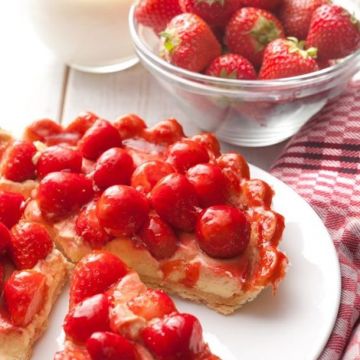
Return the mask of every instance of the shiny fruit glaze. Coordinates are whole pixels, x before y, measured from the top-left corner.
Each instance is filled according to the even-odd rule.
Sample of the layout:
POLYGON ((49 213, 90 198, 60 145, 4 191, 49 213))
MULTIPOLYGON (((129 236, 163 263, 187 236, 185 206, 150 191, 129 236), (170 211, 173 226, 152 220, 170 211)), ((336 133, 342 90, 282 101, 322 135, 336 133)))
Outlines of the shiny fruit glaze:
POLYGON ((175 169, 169 164, 165 162, 157 160, 151 160, 153 161, 148 161, 138 166, 132 175, 131 182, 131 186, 138 190, 146 194, 150 192, 157 183, 159 181, 166 176, 175 172, 175 169))
POLYGON ((54 172, 65 170, 76 173, 81 171, 82 165, 82 155, 78 150, 74 150, 62 145, 58 145, 49 147, 42 152, 36 164, 37 174, 40 178, 44 177, 48 174, 54 172))
POLYGON ((228 193, 227 184, 227 180, 225 176, 219 167, 211 164, 198 164, 188 170, 186 174, 187 178, 194 187, 201 206, 206 207, 214 205, 223 204, 227 202, 228 193))
POLYGON ((41 308, 45 299, 47 288, 45 275, 33 270, 25 270, 23 271, 15 271, 6 282, 4 286, 4 299, 12 324, 23 327, 29 324, 41 308))
POLYGON ((139 233, 140 238, 153 257, 159 260, 164 259, 170 258, 176 252, 177 248, 177 238, 174 232, 171 227, 158 216, 151 214, 139 233))
POLYGON ((162 290, 147 289, 145 292, 137 296, 128 302, 127 304, 131 311, 138 316, 140 316, 146 320, 149 321, 155 318, 159 318, 177 311, 174 303, 170 297, 162 290))
POLYGON ((91 336, 86 343, 86 347, 90 355, 92 360, 139 360, 134 344, 122 336, 114 333, 108 332, 94 332, 91 336))
POLYGON ((118 148, 111 148, 103 153, 96 162, 95 169, 93 176, 94 182, 99 189, 105 189, 113 185, 123 184, 124 185, 129 185, 130 183, 131 176, 135 168, 135 166, 132 157, 124 149, 118 148))
POLYGON ((103 247, 104 245, 112 239, 112 236, 105 232, 104 228, 100 225, 96 210, 96 201, 92 201, 83 207, 80 212, 76 220, 75 224, 75 228, 76 234, 82 238, 84 242, 90 245, 94 249, 103 247))
POLYGON ((37 200, 43 216, 50 220, 59 220, 69 215, 74 211, 79 210, 81 206, 88 202, 92 198, 93 194, 92 182, 82 174, 62 172, 53 172, 44 177, 41 181, 38 188, 37 200))
POLYGON ((196 230, 198 242, 201 249, 211 257, 220 258, 231 258, 239 255, 243 253, 248 245, 250 237, 250 225, 244 212, 234 207, 223 205, 208 207, 203 211, 198 220, 196 230))
POLYGON ((145 222, 147 218, 149 210, 149 205, 148 201, 144 195, 131 187, 123 185, 115 185, 105 190, 101 196, 97 204, 97 215, 101 224, 106 230, 110 234, 114 236, 133 236, 142 226, 145 222))
MULTIPOLYGON (((25 203, 25 199, 23 195, 17 193, 2 191, 0 194, 0 223, 2 223, 10 229, 13 226, 18 222, 23 212, 25 203)), ((1 254, 1 249, 0 252, 1 254)))
POLYGON ((198 212, 198 205, 199 205, 195 189, 185 176, 181 174, 170 174, 157 183, 151 193, 151 200, 153 206, 162 219, 166 221, 175 228, 184 231, 191 231, 195 228, 198 212))
POLYGON ((170 358, 176 360, 190 360, 194 358, 196 354, 201 353, 204 349, 204 342, 202 336, 202 329, 198 320, 193 316, 189 314, 182 314, 178 313, 170 315, 147 326, 142 332, 142 339, 147 348, 156 355, 157 359, 162 360, 166 360, 170 358))
POLYGON ((0 223, 0 255, 2 255, 6 253, 9 248, 11 241, 11 234, 8 228, 2 223, 0 223))
POLYGON ((40 119, 36 121, 26 128, 23 138, 29 141, 40 141, 45 143, 48 138, 52 136, 60 134, 63 130, 60 124, 57 123, 50 119, 40 119))
POLYGON ((22 182, 28 180, 35 179, 36 175, 36 169, 33 160, 36 150, 35 146, 31 142, 25 141, 16 141, 8 147, 3 155, 4 159, 2 162, 1 172, 4 177, 9 180, 17 182, 22 182))
POLYGON ((174 167, 178 172, 183 173, 188 169, 193 166, 202 163, 207 163, 209 160, 209 156, 207 151, 205 147, 200 143, 194 141, 190 139, 184 139, 175 143, 169 147, 166 161, 174 167))
POLYGON ((79 149, 82 153, 85 158, 91 160, 95 160, 105 151, 113 147, 117 147, 121 146, 121 139, 119 134, 115 127, 109 122, 105 120, 98 120, 89 128, 81 139, 78 145, 79 149))
POLYGON ((83 258, 77 265, 73 273, 72 284, 70 290, 70 303, 75 304, 89 297, 106 291, 116 282, 125 276, 128 272, 126 265, 117 257, 107 252, 99 252, 101 251, 91 253, 83 258))
POLYGON ((64 330, 67 336, 77 343, 84 343, 94 332, 110 330, 109 323, 109 301, 107 296, 103 294, 98 294, 84 300, 73 307, 67 315, 64 322, 64 330))

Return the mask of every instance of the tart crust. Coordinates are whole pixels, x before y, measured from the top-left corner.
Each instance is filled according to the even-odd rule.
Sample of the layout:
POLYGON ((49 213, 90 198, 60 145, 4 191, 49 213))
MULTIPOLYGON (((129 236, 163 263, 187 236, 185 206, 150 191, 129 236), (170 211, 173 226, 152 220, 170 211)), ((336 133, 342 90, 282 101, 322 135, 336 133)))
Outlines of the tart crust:
POLYGON ((64 257, 58 250, 54 249, 44 260, 40 260, 33 269, 38 271, 46 275, 46 282, 48 287, 47 294, 44 304, 40 312, 36 315, 29 325, 23 328, 14 326, 4 319, 0 319, 0 359, 9 360, 27 360, 31 358, 33 345, 46 329, 48 322, 48 318, 53 306, 61 292, 64 285, 67 279, 70 265, 64 257))

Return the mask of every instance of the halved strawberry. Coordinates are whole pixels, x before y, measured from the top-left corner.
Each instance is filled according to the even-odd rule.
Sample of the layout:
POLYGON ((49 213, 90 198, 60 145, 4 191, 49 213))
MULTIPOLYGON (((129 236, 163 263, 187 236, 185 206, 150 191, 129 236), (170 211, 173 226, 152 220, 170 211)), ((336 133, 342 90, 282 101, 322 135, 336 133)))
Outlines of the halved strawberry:
POLYGON ((144 225, 139 234, 143 242, 151 254, 158 260, 168 258, 172 256, 177 249, 177 238, 171 227, 161 219, 158 215, 150 215, 149 218, 144 225))
POLYGON ((24 196, 20 194, 11 192, 2 191, 0 194, 0 222, 10 228, 18 222, 22 213, 25 200, 24 196))
POLYGON ((114 333, 108 332, 96 332, 88 339, 86 343, 86 347, 91 356, 91 360, 139 360, 136 349, 135 345, 130 341, 124 337, 120 335, 114 333))
POLYGON ((139 316, 143 317, 145 320, 149 321, 155 318, 161 318, 176 311, 175 305, 171 298, 162 290, 147 289, 147 291, 139 295, 128 302, 128 306, 132 312, 139 316))
POLYGON ((64 322, 64 329, 67 336, 77 343, 84 343, 94 332, 110 330, 109 321, 109 302, 108 297, 104 294, 97 294, 88 298, 87 298, 73 307, 67 315, 64 322))
POLYGON ((96 202, 91 202, 82 209, 76 221, 75 227, 77 235, 81 236, 83 240, 87 243, 93 248, 99 248, 105 245, 112 238, 109 234, 108 235, 100 224, 98 218, 96 214, 96 202))
POLYGON ((7 179, 17 182, 22 182, 30 179, 34 179, 36 175, 36 169, 35 165, 33 161, 33 157, 36 153, 36 148, 31 142, 25 141, 16 141, 7 148, 3 156, 2 167, 1 171, 3 176, 7 179))
POLYGON ((121 146, 121 139, 119 133, 115 127, 109 122, 105 120, 99 119, 88 129, 82 138, 79 143, 79 149, 82 153, 85 158, 91 160, 95 160, 105 151, 113 147, 117 147, 121 146))
POLYGON ((265 182, 261 180, 257 179, 251 179, 243 184, 242 191, 245 197, 247 206, 263 206, 269 208, 271 205, 273 195, 273 191, 269 185, 265 182))
POLYGON ((25 222, 21 222, 14 226, 11 231, 12 235, 10 242, 10 254, 14 263, 18 269, 28 269, 34 267, 38 261, 45 258, 49 254, 53 247, 53 243, 45 227, 39 223, 25 222))
POLYGON ((73 273, 73 277, 70 292, 70 303, 75 304, 93 295, 105 292, 113 284, 127 274, 128 270, 125 264, 117 257, 107 252, 94 252, 84 257, 78 264, 77 264, 73 273))
POLYGON ((41 310, 46 294, 47 288, 45 275, 33 270, 26 270, 24 271, 15 271, 6 282, 4 288, 4 298, 11 320, 14 325, 24 327, 29 324, 37 313, 41 310))

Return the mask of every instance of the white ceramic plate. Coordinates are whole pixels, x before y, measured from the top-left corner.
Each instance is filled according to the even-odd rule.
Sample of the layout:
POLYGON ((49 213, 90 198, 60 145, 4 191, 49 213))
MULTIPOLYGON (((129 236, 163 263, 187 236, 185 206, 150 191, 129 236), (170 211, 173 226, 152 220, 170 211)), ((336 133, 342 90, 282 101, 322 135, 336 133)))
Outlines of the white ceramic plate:
MULTIPOLYGON (((339 263, 332 241, 318 216, 304 200, 285 184, 260 169, 252 167, 252 176, 263 179, 273 186, 276 193, 274 200, 274 208, 286 217, 286 228, 281 246, 290 259, 290 267, 286 278, 280 286, 276 296, 273 296, 270 289, 266 290, 253 302, 244 306, 240 311, 230 316, 223 316, 202 306, 176 299, 176 304, 181 311, 195 314, 202 323, 206 338, 212 350, 224 360, 290 360, 310 360, 317 358, 325 345, 333 327, 339 306, 341 285, 339 263)), ((46 334, 38 343, 34 352, 33 359, 52 360, 55 352, 60 348, 62 333, 62 322, 67 310, 68 298, 65 292, 59 300, 51 316, 49 328, 46 334)))

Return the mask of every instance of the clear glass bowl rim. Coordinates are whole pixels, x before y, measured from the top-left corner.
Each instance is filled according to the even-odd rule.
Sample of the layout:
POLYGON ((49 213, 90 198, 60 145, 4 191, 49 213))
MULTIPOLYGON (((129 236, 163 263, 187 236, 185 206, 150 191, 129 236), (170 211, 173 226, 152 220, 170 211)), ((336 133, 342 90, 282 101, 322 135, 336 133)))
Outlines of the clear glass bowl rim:
POLYGON ((244 80, 217 78, 186 70, 171 64, 162 59, 151 51, 142 41, 138 33, 138 25, 135 19, 135 11, 137 4, 133 4, 130 9, 129 14, 129 21, 130 33, 135 46, 141 53, 159 67, 168 72, 174 77, 178 77, 180 81, 186 79, 194 81, 195 86, 205 82, 208 86, 212 85, 222 87, 238 88, 244 91, 245 89, 252 90, 263 88, 271 91, 270 87, 280 88, 282 87, 305 86, 313 83, 315 84, 324 80, 328 80, 343 72, 349 66, 357 64, 360 66, 360 49, 342 60, 342 61, 332 66, 308 74, 281 79, 271 80, 244 80))

